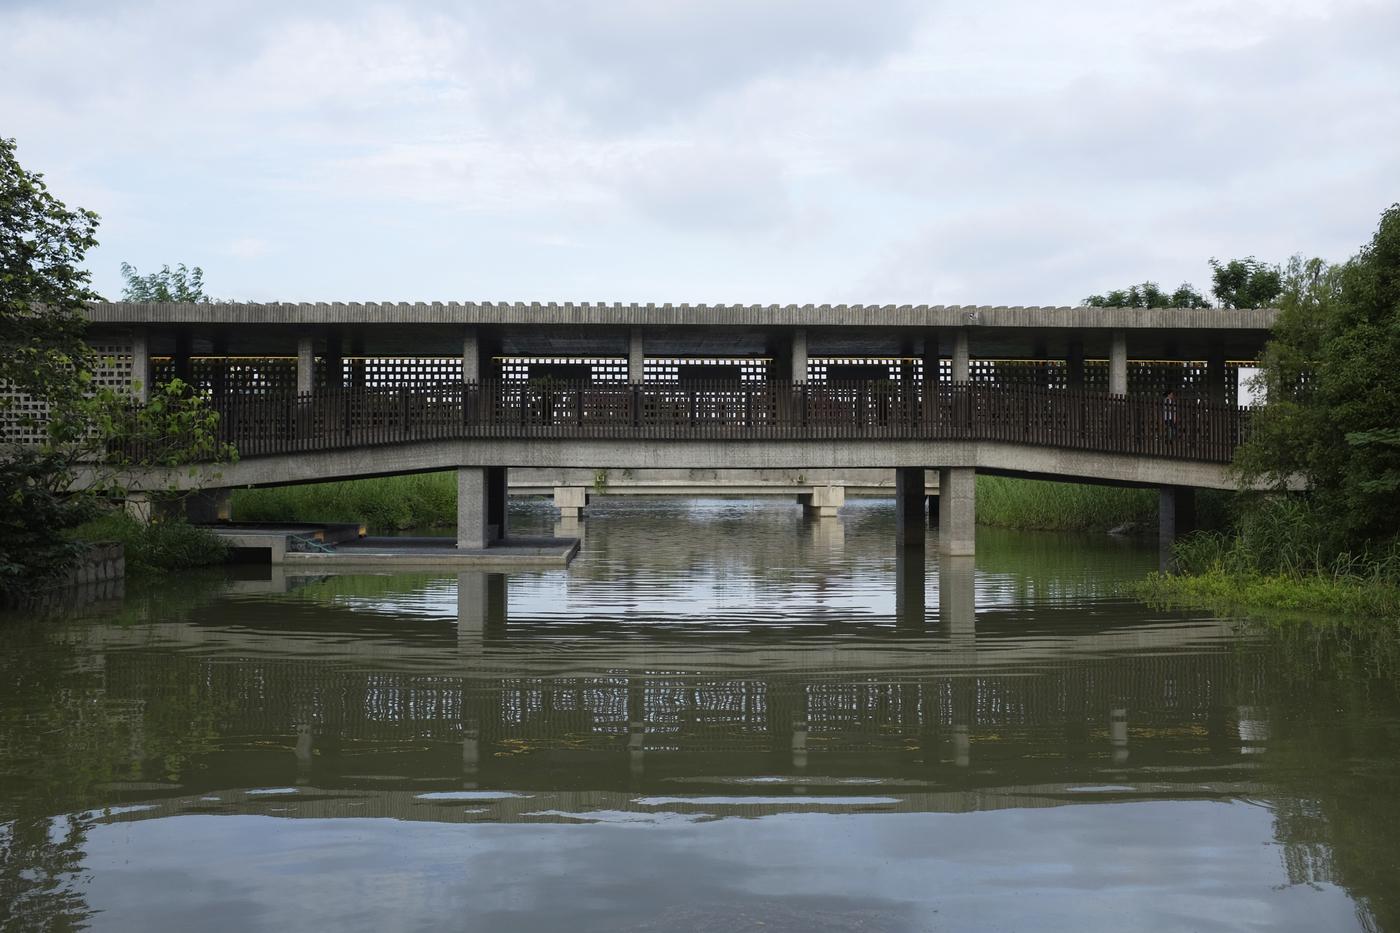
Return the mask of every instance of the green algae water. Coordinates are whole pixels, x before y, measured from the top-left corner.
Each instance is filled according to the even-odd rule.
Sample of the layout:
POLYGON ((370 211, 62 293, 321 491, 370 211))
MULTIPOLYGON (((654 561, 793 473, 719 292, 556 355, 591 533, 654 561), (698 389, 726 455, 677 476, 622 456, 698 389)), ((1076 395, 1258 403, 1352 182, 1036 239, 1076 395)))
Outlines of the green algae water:
MULTIPOLYGON (((769 501, 602 501, 582 524, 583 552, 569 570, 502 574, 412 574, 297 577, 271 567, 177 579, 0 623, 0 927, 22 929, 173 930, 789 931, 1082 930, 1400 930, 1400 649, 1393 634, 1364 626, 1267 628, 1190 612, 1156 610, 1117 594, 1156 565, 1155 546, 1096 537, 981 531, 976 559, 939 560, 932 534, 924 548, 898 548, 890 503, 854 503, 837 520, 805 520, 796 506, 769 501)), ((554 527, 547 504, 514 502, 512 521, 525 534, 554 527)))

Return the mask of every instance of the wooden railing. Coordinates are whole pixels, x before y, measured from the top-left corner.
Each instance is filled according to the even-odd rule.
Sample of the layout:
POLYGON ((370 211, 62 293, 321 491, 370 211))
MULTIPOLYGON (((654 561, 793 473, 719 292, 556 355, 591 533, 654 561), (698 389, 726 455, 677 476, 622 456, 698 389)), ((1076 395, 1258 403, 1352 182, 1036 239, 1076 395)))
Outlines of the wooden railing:
POLYGON ((1169 401, 1062 389, 957 384, 923 387, 892 382, 786 384, 767 382, 638 385, 559 382, 484 381, 399 387, 324 389, 311 393, 237 394, 211 400, 220 413, 219 440, 233 444, 243 458, 412 442, 461 439, 830 440, 912 439, 990 441, 1215 462, 1229 462, 1248 428, 1247 409, 1190 400, 1169 401))

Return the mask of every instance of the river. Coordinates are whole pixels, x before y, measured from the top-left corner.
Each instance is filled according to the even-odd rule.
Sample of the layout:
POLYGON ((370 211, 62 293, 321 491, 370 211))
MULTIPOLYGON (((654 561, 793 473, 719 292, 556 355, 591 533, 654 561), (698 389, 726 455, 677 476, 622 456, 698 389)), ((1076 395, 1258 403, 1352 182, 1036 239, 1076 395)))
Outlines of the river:
MULTIPOLYGON (((853 502, 836 521, 804 519, 796 506, 775 501, 600 500, 584 523, 584 548, 570 569, 490 575, 441 573, 292 577, 257 566, 126 587, 125 596, 0 621, 0 912, 15 929, 493 931, 1400 930, 1400 648, 1394 635, 1361 626, 1250 624, 1201 612, 1155 609, 1121 595, 1123 585, 1156 567, 1155 546, 1104 537, 979 531, 977 558, 939 561, 932 532, 924 550, 897 548, 890 502, 853 502)), ((514 527, 539 533, 555 523, 546 502, 513 502, 514 527)))

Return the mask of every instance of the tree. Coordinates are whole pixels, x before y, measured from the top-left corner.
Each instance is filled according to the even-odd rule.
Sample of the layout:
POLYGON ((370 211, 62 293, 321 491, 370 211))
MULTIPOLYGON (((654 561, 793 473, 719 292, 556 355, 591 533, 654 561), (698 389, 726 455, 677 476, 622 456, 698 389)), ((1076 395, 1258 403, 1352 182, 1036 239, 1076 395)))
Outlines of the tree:
POLYGON ((1240 309, 1272 307, 1284 291, 1282 271, 1279 266, 1262 263, 1251 256, 1241 260, 1237 259, 1224 263, 1212 258, 1210 263, 1212 270, 1213 292, 1221 308, 1240 309))
POLYGON ((24 592, 63 571, 78 551, 64 535, 91 514, 97 494, 119 492, 128 469, 147 464, 175 465, 196 460, 222 460, 235 454, 216 440, 217 413, 177 379, 151 393, 151 404, 135 407, 129 395, 94 384, 98 359, 84 341, 86 302, 97 298, 81 265, 86 250, 96 244, 97 215, 89 211, 71 210, 49 193, 40 174, 26 171, 16 159, 14 139, 0 139, 0 424, 6 433, 0 440, 0 597, 24 592), (88 474, 82 490, 75 489, 80 468, 88 474), (16 443, 37 434, 40 443, 16 443))
POLYGON ((1149 281, 1124 289, 1114 290, 1102 295, 1092 295, 1084 299, 1084 305, 1092 307, 1165 308, 1200 308, 1209 307, 1208 301, 1188 283, 1183 283, 1172 293, 1165 292, 1154 282, 1149 281))
POLYGON ((1370 243, 1342 267, 1294 258, 1281 273, 1280 319, 1261 361, 1261 377, 1269 401, 1253 418, 1250 438, 1237 455, 1237 464, 1247 479, 1265 479, 1282 486, 1291 475, 1302 475, 1310 484, 1317 509, 1336 550, 1363 548, 1393 538, 1400 529, 1400 415, 1400 258, 1400 203, 1385 211, 1370 243))
POLYGON ((203 270, 199 267, 188 268, 182 263, 177 265, 173 271, 169 265, 163 266, 160 272, 140 275, 137 269, 128 263, 123 262, 120 268, 125 281, 122 294, 122 300, 144 302, 207 302, 211 300, 203 291, 203 270))

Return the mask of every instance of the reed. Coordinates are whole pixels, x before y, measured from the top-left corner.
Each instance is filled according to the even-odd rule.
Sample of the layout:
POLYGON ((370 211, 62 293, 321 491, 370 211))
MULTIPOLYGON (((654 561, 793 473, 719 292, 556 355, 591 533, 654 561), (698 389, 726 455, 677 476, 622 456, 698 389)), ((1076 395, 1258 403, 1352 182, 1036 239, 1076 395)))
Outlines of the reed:
POLYGON ((456 481, 454 472, 429 473, 262 489, 237 490, 232 499, 233 516, 240 521, 322 522, 364 522, 372 534, 408 529, 451 528, 456 524, 456 481))
POLYGON ((1128 523, 1136 523, 1149 528, 1155 526, 1157 518, 1157 492, 1149 489, 1137 489, 991 476, 978 476, 976 507, 978 525, 1032 530, 1103 531, 1128 523))

